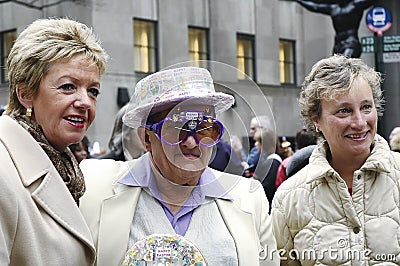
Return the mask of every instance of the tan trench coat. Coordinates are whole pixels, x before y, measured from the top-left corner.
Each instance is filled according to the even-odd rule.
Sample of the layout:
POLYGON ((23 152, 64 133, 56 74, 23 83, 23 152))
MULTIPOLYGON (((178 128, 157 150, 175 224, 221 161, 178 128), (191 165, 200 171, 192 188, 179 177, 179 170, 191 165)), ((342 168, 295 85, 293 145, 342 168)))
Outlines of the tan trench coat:
POLYGON ((0 265, 13 265, 17 266, 26 265, 32 266, 63 265, 80 266, 93 264, 95 259, 95 250, 90 232, 80 212, 66 186, 48 157, 29 133, 10 117, 3 115, 0 119, 0 265))

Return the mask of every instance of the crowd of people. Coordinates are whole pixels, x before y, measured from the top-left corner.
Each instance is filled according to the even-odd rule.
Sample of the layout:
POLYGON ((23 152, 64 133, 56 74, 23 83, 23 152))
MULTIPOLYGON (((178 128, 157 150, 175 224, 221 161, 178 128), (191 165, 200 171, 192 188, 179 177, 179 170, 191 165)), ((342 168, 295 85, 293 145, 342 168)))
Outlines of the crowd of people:
POLYGON ((233 95, 215 91, 210 71, 197 67, 182 67, 159 71, 144 78, 136 84, 133 98, 117 113, 109 144, 109 152, 100 156, 91 156, 91 144, 85 133, 95 118, 97 98, 101 89, 100 78, 105 72, 108 56, 90 28, 74 20, 53 18, 37 20, 20 33, 7 60, 10 84, 10 101, 0 116, 0 186, 0 265, 298 265, 355 265, 362 264, 399 265, 400 240, 396 236, 400 230, 400 127, 393 128, 388 141, 377 133, 377 121, 383 114, 383 96, 381 88, 382 76, 358 58, 335 55, 319 60, 304 79, 299 96, 300 111, 305 126, 298 131, 292 144, 285 136, 277 137, 271 118, 256 115, 249 122, 250 147, 246 149, 238 136, 230 136, 229 141, 223 139, 226 128, 217 116, 235 104, 233 95), (325 250, 334 250, 334 256, 325 250))

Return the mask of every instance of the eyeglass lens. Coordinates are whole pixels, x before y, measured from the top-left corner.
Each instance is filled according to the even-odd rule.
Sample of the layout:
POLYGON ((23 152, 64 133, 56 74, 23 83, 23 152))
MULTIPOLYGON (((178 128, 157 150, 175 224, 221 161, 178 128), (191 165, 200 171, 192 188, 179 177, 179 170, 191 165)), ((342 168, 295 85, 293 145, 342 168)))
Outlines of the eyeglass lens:
POLYGON ((192 120, 185 123, 172 121, 164 121, 161 130, 161 139, 171 144, 177 144, 185 140, 189 135, 193 135, 196 140, 202 144, 207 146, 215 144, 219 139, 221 134, 221 130, 220 126, 217 122, 210 120, 204 120, 200 122, 196 120, 192 120))

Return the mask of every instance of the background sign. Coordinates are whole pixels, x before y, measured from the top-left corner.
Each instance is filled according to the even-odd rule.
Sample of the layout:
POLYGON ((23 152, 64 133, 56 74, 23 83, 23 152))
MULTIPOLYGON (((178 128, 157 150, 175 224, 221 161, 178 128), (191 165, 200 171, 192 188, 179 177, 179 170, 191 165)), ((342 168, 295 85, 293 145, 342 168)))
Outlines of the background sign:
POLYGON ((400 52, 400 35, 395 35, 393 36, 383 36, 383 52, 400 52))
POLYGON ((392 52, 390 53, 383 53, 383 62, 386 63, 396 63, 400 62, 400 52, 392 52))
POLYGON ((377 52, 377 44, 375 36, 369 36, 365 37, 361 37, 362 54, 363 53, 373 53, 377 52))
MULTIPOLYGON (((396 52, 400 52, 400 35, 394 35, 390 36, 383 36, 383 47, 381 52, 389 53, 396 52)), ((365 53, 373 53, 378 52, 377 47, 377 38, 374 36, 368 36, 366 37, 361 37, 362 52, 365 53)))
POLYGON ((366 21, 367 27, 373 32, 377 32, 378 36, 382 36, 383 32, 387 31, 391 26, 392 24, 392 19, 391 14, 389 10, 385 8, 380 6, 376 6, 376 7, 371 8, 368 12, 366 16, 366 21))

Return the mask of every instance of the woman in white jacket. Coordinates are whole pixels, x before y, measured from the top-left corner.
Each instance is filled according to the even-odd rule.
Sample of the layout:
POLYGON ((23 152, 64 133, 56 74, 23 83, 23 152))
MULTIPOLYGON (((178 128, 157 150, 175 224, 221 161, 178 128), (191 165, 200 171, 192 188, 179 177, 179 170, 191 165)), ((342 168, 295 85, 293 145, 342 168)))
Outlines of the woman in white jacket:
POLYGON ((316 63, 304 81, 300 95, 301 113, 309 129, 315 130, 323 140, 315 149, 310 158, 310 163, 293 177, 282 184, 275 195, 272 212, 274 231, 283 265, 399 265, 400 242, 399 237, 400 229, 399 178, 400 157, 391 151, 386 141, 376 133, 378 117, 382 115, 382 93, 380 88, 381 76, 359 59, 349 59, 343 56, 335 55, 316 63))

